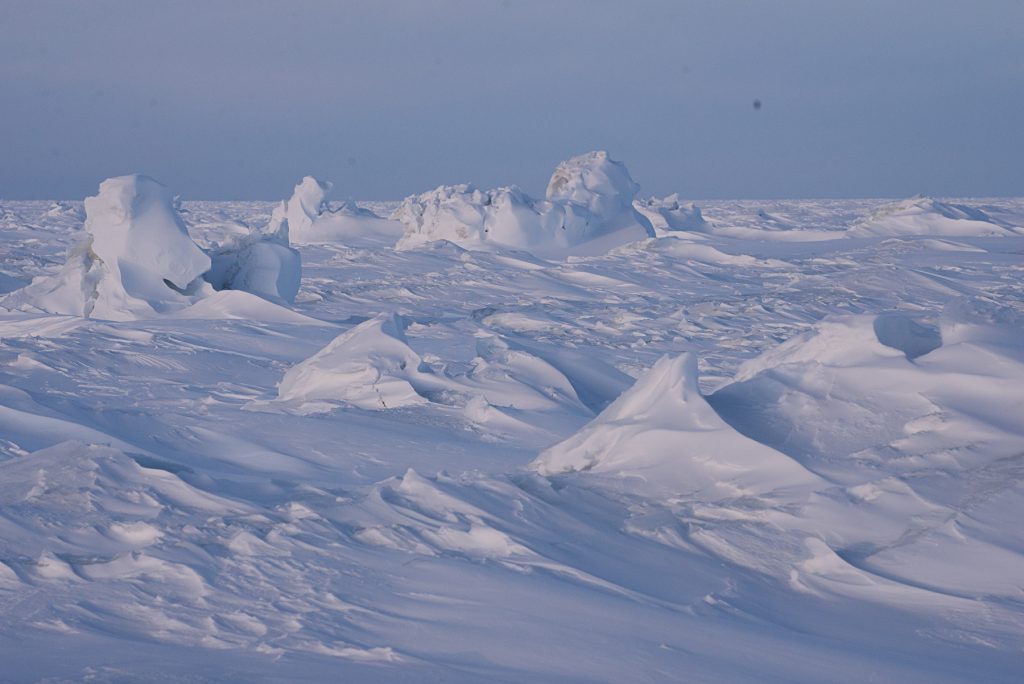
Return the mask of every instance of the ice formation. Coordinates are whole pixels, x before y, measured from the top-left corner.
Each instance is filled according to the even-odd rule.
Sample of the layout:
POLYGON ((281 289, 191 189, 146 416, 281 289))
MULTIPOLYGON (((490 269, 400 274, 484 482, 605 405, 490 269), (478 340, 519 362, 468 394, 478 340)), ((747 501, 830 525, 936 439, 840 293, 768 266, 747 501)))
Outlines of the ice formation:
POLYGON ((917 196, 912 198, 885 204, 873 210, 854 224, 847 232, 848 237, 889 237, 905 235, 928 235, 952 237, 959 236, 1004 236, 1016 234, 1012 229, 997 222, 981 210, 963 205, 945 203, 929 197, 917 196))
POLYGON ((391 216, 405 226, 405 233, 396 246, 400 249, 408 249, 439 240, 447 240, 462 246, 480 249, 492 244, 541 252, 566 247, 569 243, 561 234, 564 216, 559 207, 545 202, 536 202, 516 186, 484 191, 467 184, 450 186, 443 186, 415 197, 407 198, 391 216))
POLYGON ((278 232, 285 223, 291 241, 296 244, 306 244, 372 241, 393 244, 402 233, 402 225, 381 217, 349 200, 332 209, 326 199, 334 186, 329 182, 320 181, 311 176, 306 176, 295 188, 291 198, 280 203, 273 211, 270 232, 278 232))
POLYGON ((129 320, 188 305, 204 286, 201 275, 210 269, 210 258, 192 241, 166 187, 143 174, 106 179, 100 186, 98 195, 85 200, 85 240, 69 249, 65 266, 55 275, 36 278, 29 286, 10 295, 3 304, 10 308, 32 308, 55 313, 115 320, 129 320))
MULTIPOLYGON (((715 226, 698 233, 675 232, 616 248, 601 256, 554 263, 505 248, 470 252, 446 241, 421 250, 316 248, 303 251, 309 291, 299 313, 242 290, 167 295, 191 306, 117 323, 27 311, 0 311, 0 661, 5 681, 188 680, 228 676, 239 681, 628 681, 685 675, 698 681, 857 681, 867 670, 882 680, 1019 682, 1024 641, 1020 586, 1024 571, 1024 328, 1019 265, 1024 236, 839 240, 864 201, 714 201, 715 226), (677 356, 685 348, 701 355, 700 393, 693 358, 677 356)), ((0 201, 0 288, 29 280, 42 263, 59 264, 69 240, 82 235, 80 218, 58 204, 0 201)), ((189 203, 188 226, 198 243, 265 223, 264 203, 189 203)), ((985 199, 984 209, 1009 225, 1024 226, 1024 199, 985 199)))
POLYGON ((692 202, 680 202, 678 194, 674 193, 664 198, 650 198, 635 201, 635 208, 648 219, 656 231, 684 231, 703 232, 709 228, 709 224, 704 218, 699 206, 692 202))
POLYGON ((289 245, 289 223, 285 221, 274 221, 265 229, 254 229, 247 234, 229 239, 225 244, 215 247, 210 253, 212 265, 210 271, 203 277, 218 290, 239 290, 252 293, 278 303, 293 303, 300 286, 301 276, 301 255, 289 245))
POLYGON ((739 434, 716 414, 700 393, 697 382, 697 360, 693 354, 685 353, 675 357, 664 356, 640 377, 633 386, 575 435, 543 452, 532 464, 541 474, 550 475, 575 471, 629 480, 629 490, 651 496, 699 496, 704 499, 734 498, 747 495, 763 495, 776 489, 798 487, 816 482, 817 478, 787 456, 739 434))
POLYGON ((650 222, 632 206, 637 187, 623 164, 610 159, 606 152, 598 151, 572 158, 557 166, 548 186, 545 200, 534 200, 516 186, 486 191, 467 185, 442 186, 433 191, 407 198, 392 216, 405 225, 405 232, 398 244, 398 249, 411 249, 437 240, 447 240, 465 247, 480 249, 490 245, 522 249, 546 256, 602 253, 615 246, 655 236, 650 222))

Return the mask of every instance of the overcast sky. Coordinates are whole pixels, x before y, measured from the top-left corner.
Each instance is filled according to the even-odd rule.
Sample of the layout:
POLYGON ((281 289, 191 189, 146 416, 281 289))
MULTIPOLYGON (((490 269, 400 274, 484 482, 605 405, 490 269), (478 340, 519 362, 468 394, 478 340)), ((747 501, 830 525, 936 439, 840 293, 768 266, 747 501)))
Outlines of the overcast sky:
POLYGON ((513 184, 540 195, 557 161, 599 147, 625 162, 646 195, 677 192, 688 198, 838 197, 1024 195, 1024 0, 733 0, 599 1, 455 0, 123 2, 67 0, 0 0, 0 198, 80 198, 93 193, 102 178, 134 172, 152 174, 187 199, 274 199, 284 197, 305 173, 334 181, 338 198, 395 199, 445 183, 472 182, 485 187, 513 184))

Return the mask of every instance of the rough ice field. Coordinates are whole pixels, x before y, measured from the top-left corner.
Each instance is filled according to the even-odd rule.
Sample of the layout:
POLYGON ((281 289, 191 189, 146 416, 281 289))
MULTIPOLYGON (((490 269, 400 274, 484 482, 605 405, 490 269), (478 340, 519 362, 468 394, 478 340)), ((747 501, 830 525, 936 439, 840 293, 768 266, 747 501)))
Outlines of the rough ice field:
MULTIPOLYGON (((0 681, 460 681, 539 682, 786 681, 1017 682, 1024 676, 1024 211, 1024 199, 914 200, 890 206, 877 201, 713 201, 695 208, 671 199, 636 204, 660 235, 587 257, 547 260, 510 248, 468 249, 443 241, 397 250, 372 232, 373 217, 350 207, 301 251, 302 281, 292 307, 232 289, 121 322, 0 309, 0 681)), ((81 202, 0 202, 0 294, 17 291, 36 276, 59 273, 84 228, 81 202)), ((184 202, 181 217, 199 246, 241 245, 271 218, 273 203, 184 202)), ((398 205, 367 204, 382 217, 398 205)))

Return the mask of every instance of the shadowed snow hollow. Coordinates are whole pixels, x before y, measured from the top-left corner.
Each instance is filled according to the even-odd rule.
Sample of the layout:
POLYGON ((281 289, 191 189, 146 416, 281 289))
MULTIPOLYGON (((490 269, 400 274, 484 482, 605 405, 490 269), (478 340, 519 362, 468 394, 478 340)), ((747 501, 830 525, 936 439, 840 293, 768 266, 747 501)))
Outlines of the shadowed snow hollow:
POLYGON ((580 471, 625 479, 624 487, 632 493, 671 497, 694 496, 704 499, 734 498, 816 483, 817 478, 787 456, 741 435, 724 422, 707 403, 698 388, 696 356, 686 353, 674 358, 664 356, 594 420, 570 438, 546 450, 534 461, 533 466, 543 475, 580 471))
POLYGON ((331 183, 318 180, 311 176, 306 176, 295 188, 291 198, 281 203, 273 210, 269 232, 278 232, 286 222, 291 242, 301 244, 361 242, 367 240, 393 245, 402 233, 402 226, 396 222, 377 216, 374 212, 358 207, 353 201, 346 201, 338 208, 332 210, 326 199, 333 187, 331 183))
POLYGON ((563 162, 557 167, 549 183, 546 201, 533 200, 516 186, 486 191, 479 190, 470 185, 442 186, 433 191, 407 198, 392 216, 405 225, 405 233, 397 245, 398 249, 411 249, 437 240, 447 240, 465 247, 481 249, 491 245, 521 249, 552 257, 603 253, 616 246, 654 236, 650 222, 632 206, 637 187, 624 165, 609 158, 605 151, 588 153, 563 162))
POLYGON ((1013 230, 997 223, 983 211, 962 205, 944 203, 931 198, 918 196, 905 200, 889 203, 875 209, 854 224, 847 232, 848 237, 884 237, 910 235, 964 236, 1004 236, 1016 234, 1013 230))
POLYGON ((69 250, 66 264, 58 274, 35 279, 31 285, 9 296, 4 303, 9 308, 34 308, 53 313, 119 320, 129 320, 187 306, 191 296, 200 293, 204 285, 200 276, 210 269, 210 259, 192 240, 174 205, 168 189, 148 176, 132 175, 108 179, 101 184, 99 195, 85 199, 85 240, 69 250))

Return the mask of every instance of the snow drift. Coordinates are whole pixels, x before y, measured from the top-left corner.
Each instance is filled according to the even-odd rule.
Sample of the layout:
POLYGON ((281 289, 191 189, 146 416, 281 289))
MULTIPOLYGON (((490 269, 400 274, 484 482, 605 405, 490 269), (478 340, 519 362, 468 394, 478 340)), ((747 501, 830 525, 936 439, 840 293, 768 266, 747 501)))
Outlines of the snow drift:
POLYGON ((549 182, 545 200, 534 200, 516 186, 485 191, 466 185, 442 186, 430 192, 407 198, 392 216, 405 225, 405 232, 398 244, 398 249, 411 249, 437 240, 447 240, 465 247, 480 249, 493 245, 522 249, 549 256, 602 253, 615 246, 655 236, 650 222, 632 206, 637 187, 623 164, 610 159, 606 152, 598 151, 575 157, 559 164, 549 182))
POLYGON ((360 324, 336 338, 320 351, 291 369, 284 376, 278 388, 278 400, 300 403, 332 401, 343 402, 364 409, 386 409, 425 403, 427 399, 420 395, 414 386, 429 372, 421 369, 422 360, 405 341, 405 321, 398 314, 383 314, 360 324))
POLYGON ((101 183, 98 195, 85 200, 85 239, 69 250, 65 266, 55 275, 37 278, 27 287, 10 295, 4 302, 8 308, 37 309, 52 313, 119 320, 129 320, 187 306, 203 287, 202 275, 210 269, 210 259, 192 240, 174 205, 173 199, 166 187, 144 175, 131 175, 108 179, 101 183))
POLYGON ((966 236, 1004 236, 1016 234, 1008 227, 1000 224, 982 211, 968 206, 944 203, 929 197, 917 196, 912 198, 885 204, 875 209, 855 223, 847 232, 848 237, 893 237, 907 235, 966 236))
POLYGON ((547 475, 577 471, 628 479, 628 490, 650 496, 694 496, 704 499, 735 498, 748 495, 762 495, 781 488, 792 488, 814 483, 817 478, 787 456, 741 435, 723 421, 707 403, 698 388, 696 357, 688 352, 676 357, 663 357, 638 379, 635 384, 578 433, 541 453, 532 465, 539 473, 547 475))
POLYGON ((1016 595, 1024 565, 1024 545, 1017 538, 994 545, 991 535, 1024 509, 1020 491, 1020 458, 1024 451, 1024 432, 1017 421, 1007 419, 1006 407, 1024 407, 1024 366, 1019 323, 1015 339, 1005 328, 981 321, 969 305, 957 304, 936 323, 916 320, 904 314, 835 316, 740 367, 736 381, 715 392, 709 400, 718 413, 743 434, 791 456, 833 483, 808 502, 799 515, 784 522, 791 529, 819 535, 841 553, 847 573, 866 571, 949 594, 982 592, 1005 596, 1016 595), (999 560, 987 566, 983 578, 976 575, 975 561, 981 557, 999 560))
POLYGON ((393 244, 402 233, 402 226, 395 222, 378 216, 372 211, 359 207, 349 199, 333 210, 326 199, 334 185, 306 175, 295 188, 291 198, 280 203, 273 211, 269 232, 279 232, 285 223, 291 241, 297 244, 312 244, 371 240, 393 244))

